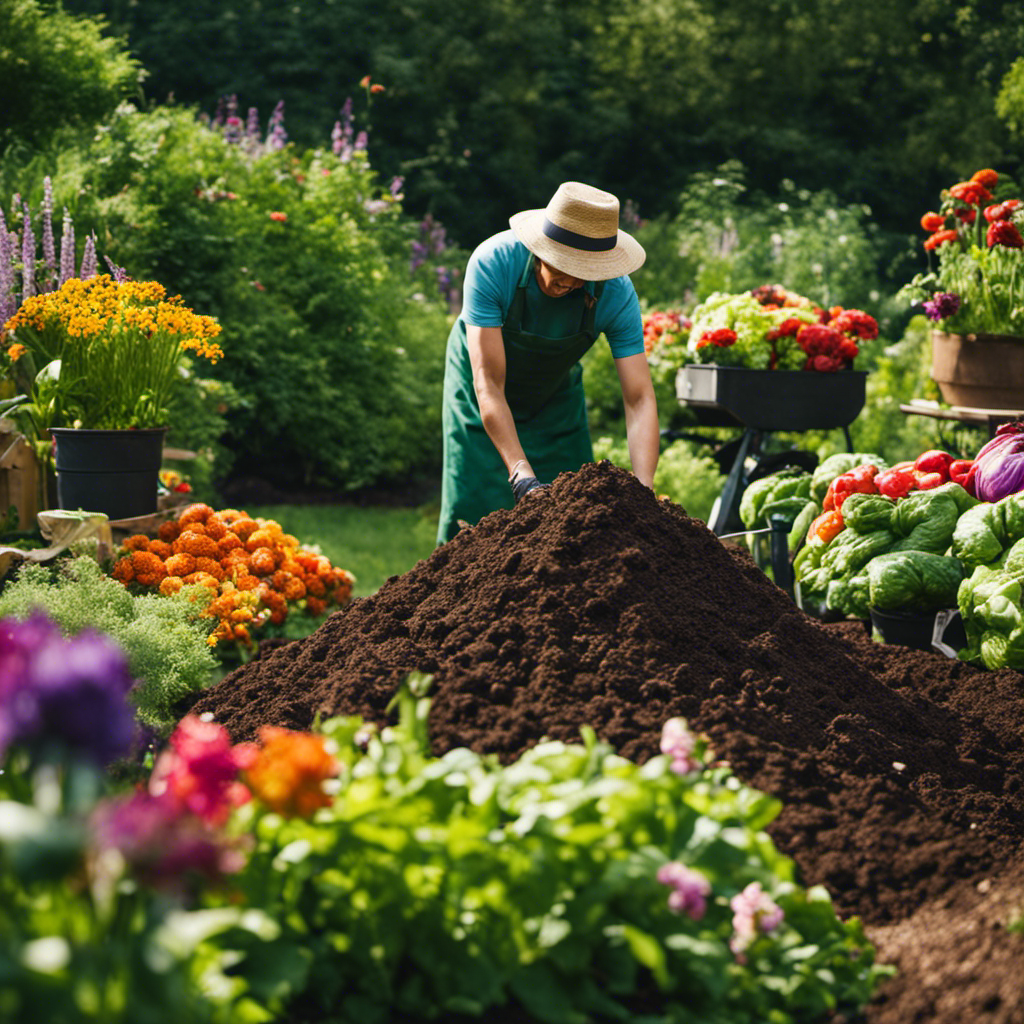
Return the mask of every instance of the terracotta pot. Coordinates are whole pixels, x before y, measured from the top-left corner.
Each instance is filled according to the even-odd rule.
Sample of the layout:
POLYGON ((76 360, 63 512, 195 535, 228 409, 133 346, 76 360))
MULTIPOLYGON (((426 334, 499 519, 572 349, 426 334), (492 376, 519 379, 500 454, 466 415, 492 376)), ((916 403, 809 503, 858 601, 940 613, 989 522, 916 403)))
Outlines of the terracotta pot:
POLYGON ((1015 410, 1024 409, 1024 337, 988 334, 951 334, 936 330, 932 332, 932 378, 939 386, 943 399, 951 405, 988 409, 1015 410))

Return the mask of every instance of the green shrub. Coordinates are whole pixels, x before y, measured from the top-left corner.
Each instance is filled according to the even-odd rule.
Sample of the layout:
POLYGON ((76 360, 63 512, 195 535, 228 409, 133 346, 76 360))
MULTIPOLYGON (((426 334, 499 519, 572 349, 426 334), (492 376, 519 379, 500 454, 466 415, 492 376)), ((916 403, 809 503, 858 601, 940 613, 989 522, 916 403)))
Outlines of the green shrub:
POLYGON ((0 594, 0 617, 26 618, 35 608, 44 611, 68 637, 90 629, 109 635, 127 652, 131 674, 139 682, 130 695, 141 722, 166 732, 177 719, 175 704, 209 684, 217 662, 206 642, 211 620, 199 619, 195 606, 187 597, 155 595, 133 596, 118 582, 107 576, 93 558, 82 556, 48 565, 26 562, 13 580, 6 582, 0 594))

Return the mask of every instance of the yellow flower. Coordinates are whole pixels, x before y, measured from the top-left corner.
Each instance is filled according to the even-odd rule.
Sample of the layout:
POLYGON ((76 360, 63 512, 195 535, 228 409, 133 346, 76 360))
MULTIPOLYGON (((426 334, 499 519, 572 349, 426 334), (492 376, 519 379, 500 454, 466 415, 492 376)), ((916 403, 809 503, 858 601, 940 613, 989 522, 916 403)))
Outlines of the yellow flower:
POLYGON ((272 726, 264 726, 260 731, 260 748, 255 761, 246 774, 246 781, 255 796, 271 810, 288 817, 309 818, 318 808, 331 805, 332 799, 323 789, 324 781, 337 775, 339 770, 338 762, 327 752, 325 737, 272 726))
POLYGON ((25 345, 18 343, 13 343, 8 350, 8 355, 12 362, 16 362, 27 350, 25 345))

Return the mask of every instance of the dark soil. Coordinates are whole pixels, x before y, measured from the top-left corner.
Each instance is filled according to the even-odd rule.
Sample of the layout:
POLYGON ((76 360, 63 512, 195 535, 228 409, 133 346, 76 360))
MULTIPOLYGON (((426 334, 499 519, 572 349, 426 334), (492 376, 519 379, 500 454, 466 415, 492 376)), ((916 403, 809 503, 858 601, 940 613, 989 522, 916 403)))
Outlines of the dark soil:
POLYGON ((404 674, 418 668, 436 676, 430 723, 436 753, 461 745, 512 759, 544 736, 575 742, 586 723, 625 756, 641 762, 656 753, 663 721, 680 714, 709 736, 716 755, 729 761, 740 778, 784 800, 784 810, 769 829, 778 847, 796 861, 804 884, 825 884, 842 915, 860 915, 884 962, 896 964, 900 973, 881 990, 863 1019, 871 1024, 1017 1024, 1024 1021, 1024 985, 1019 970, 1024 940, 1005 926, 1024 905, 1024 743, 1024 678, 1020 673, 980 671, 944 656, 874 643, 860 623, 825 625, 802 613, 739 549, 728 547, 678 506, 657 498, 627 473, 602 462, 559 477, 551 489, 462 532, 413 569, 331 617, 317 632, 238 669, 202 697, 193 710, 211 712, 239 740, 253 737, 262 723, 308 729, 317 713, 360 714, 383 725, 386 705, 404 674))

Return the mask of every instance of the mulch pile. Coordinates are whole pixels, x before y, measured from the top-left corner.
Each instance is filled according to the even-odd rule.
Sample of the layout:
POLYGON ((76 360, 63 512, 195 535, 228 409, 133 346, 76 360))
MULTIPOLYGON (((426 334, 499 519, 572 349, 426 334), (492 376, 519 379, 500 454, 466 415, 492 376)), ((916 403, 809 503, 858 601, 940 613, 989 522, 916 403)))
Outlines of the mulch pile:
POLYGON ((415 668, 435 675, 430 726, 436 753, 462 745, 511 760, 543 737, 576 741, 584 724, 638 763, 657 753, 663 721, 679 714, 709 736, 715 755, 730 762, 739 778, 784 800, 784 810, 769 829, 778 847, 796 861, 804 884, 825 884, 842 916, 860 915, 883 960, 899 967, 862 1018, 871 1024, 1007 1024, 1024 1021, 1023 938, 1005 927, 1024 908, 1024 743, 1024 676, 1013 671, 983 672, 937 654, 874 643, 860 623, 826 625, 807 616, 738 549, 723 544, 704 525, 607 462, 561 476, 549 490, 465 530, 411 570, 331 617, 317 632, 239 668, 202 696, 193 711, 210 712, 239 740, 252 738, 263 723, 308 729, 316 714, 358 714, 384 725, 386 706, 403 676, 415 668))

